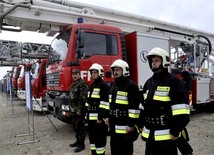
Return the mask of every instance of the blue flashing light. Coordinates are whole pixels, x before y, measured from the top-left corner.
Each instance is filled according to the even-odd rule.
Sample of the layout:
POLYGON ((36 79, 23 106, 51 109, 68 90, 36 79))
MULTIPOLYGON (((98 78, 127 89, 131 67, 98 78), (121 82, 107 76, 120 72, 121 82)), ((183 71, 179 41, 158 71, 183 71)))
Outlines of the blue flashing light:
POLYGON ((77 23, 83 23, 83 19, 84 18, 81 17, 77 18, 77 23))

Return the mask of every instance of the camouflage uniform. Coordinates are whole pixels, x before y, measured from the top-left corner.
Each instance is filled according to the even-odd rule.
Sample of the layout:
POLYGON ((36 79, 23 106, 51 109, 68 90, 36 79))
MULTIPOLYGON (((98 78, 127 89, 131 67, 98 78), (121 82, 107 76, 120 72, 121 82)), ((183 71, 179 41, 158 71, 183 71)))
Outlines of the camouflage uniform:
POLYGON ((69 102, 71 114, 73 120, 74 130, 75 128, 77 142, 81 145, 82 144, 84 144, 85 136, 86 138, 85 125, 85 104, 87 96, 88 85, 86 83, 83 79, 79 79, 79 80, 73 82, 71 86, 69 96, 70 94, 70 100, 69 102), (82 113, 80 114, 82 115, 77 115, 78 112, 82 113))

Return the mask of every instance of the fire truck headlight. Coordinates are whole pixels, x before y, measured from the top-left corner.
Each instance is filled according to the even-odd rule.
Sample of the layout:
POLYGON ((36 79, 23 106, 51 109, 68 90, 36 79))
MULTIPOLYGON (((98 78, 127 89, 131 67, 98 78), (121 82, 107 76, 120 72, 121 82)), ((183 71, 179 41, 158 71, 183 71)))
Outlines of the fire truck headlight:
POLYGON ((62 93, 63 92, 58 92, 57 91, 56 96, 60 96, 62 93))
POLYGON ((61 105, 61 109, 64 111, 70 111, 69 105, 61 105))

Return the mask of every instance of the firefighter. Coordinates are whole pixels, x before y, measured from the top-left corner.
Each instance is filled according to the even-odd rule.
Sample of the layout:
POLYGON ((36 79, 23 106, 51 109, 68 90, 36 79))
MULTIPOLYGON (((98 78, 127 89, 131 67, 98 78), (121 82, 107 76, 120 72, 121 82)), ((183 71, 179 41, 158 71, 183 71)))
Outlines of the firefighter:
POLYGON ((110 140, 111 154, 114 155, 132 155, 134 151, 133 144, 133 142, 137 139, 139 132, 138 133, 137 123, 139 116, 140 112, 139 107, 140 98, 139 100, 139 90, 137 85, 132 81, 128 78, 130 74, 129 72, 129 68, 128 64, 124 61, 120 59, 116 60, 116 62, 115 60, 111 66, 112 72, 115 79, 114 82, 111 83, 110 88, 109 98, 110 106, 109 118, 107 120, 108 124, 109 122, 110 130, 110 136, 111 136, 110 140))
POLYGON ((85 105, 87 97, 88 86, 85 81, 81 78, 79 69, 73 69, 72 72, 72 77, 74 81, 73 82, 71 86, 69 96, 70 94, 70 98, 69 102, 72 120, 76 134, 76 141, 72 144, 70 144, 70 147, 75 147, 77 148, 73 151, 75 152, 79 152, 85 149, 85 145, 84 143, 86 135, 85 126, 85 105))
POLYGON ((109 95, 109 86, 103 81, 102 77, 104 76, 104 72, 103 68, 100 64, 94 63, 89 69, 93 82, 91 86, 89 87, 87 103, 86 105, 88 110, 87 109, 88 128, 89 134, 89 138, 91 153, 93 155, 104 155, 105 153, 106 147, 106 143, 108 128, 107 124, 105 124, 105 119, 107 115, 106 110, 110 111, 109 110, 108 93, 109 95))
POLYGON ((143 92, 144 100, 142 103, 142 109, 140 115, 140 127, 142 131, 142 139, 146 142, 145 155, 157 155, 161 154, 166 155, 177 155, 177 141, 180 136, 182 131, 189 122, 190 109, 188 104, 187 95, 184 85, 181 80, 176 77, 168 72, 168 67, 170 63, 169 54, 163 49, 156 47, 149 52, 147 56, 150 68, 153 72, 153 76, 147 80, 143 88, 143 92))

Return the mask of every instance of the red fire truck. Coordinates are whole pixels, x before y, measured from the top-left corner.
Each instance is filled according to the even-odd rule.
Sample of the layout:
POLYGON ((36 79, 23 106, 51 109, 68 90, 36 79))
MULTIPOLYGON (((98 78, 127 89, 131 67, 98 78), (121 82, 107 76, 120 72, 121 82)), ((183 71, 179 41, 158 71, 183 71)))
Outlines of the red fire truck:
POLYGON ((36 62, 32 64, 31 70, 32 78, 31 82, 32 86, 32 94, 33 106, 33 110, 38 111, 47 111, 46 93, 47 92, 46 81, 46 67, 47 59, 39 59, 41 60, 37 60, 36 62))
POLYGON ((24 75, 25 71, 30 71, 31 67, 31 64, 24 64, 24 66, 23 64, 18 78, 17 81, 18 86, 17 95, 19 99, 25 100, 25 77, 24 75))
MULTIPOLYGON (((119 28, 110 26, 95 24, 74 24, 60 33, 53 41, 51 45, 51 52, 47 68, 47 90, 48 109, 59 119, 65 122, 69 122, 69 89, 72 81, 71 76, 71 70, 78 67, 81 71, 81 75, 85 81, 87 81, 90 85, 90 76, 88 69, 94 62, 101 64, 104 68, 104 80, 108 82, 112 81, 110 66, 114 60, 118 59, 118 58, 126 60, 130 64, 131 79, 133 80, 142 88, 145 82, 152 74, 152 73, 147 62, 146 55, 152 48, 157 46, 163 48, 168 51, 172 51, 174 50, 169 48, 175 47, 175 41, 182 51, 181 41, 171 39, 170 36, 156 34, 132 32, 124 35, 124 34, 119 28)), ((212 101, 211 94, 212 90, 208 89, 210 88, 212 78, 208 77, 203 77, 201 72, 198 74, 193 71, 188 73, 185 83, 191 83, 193 86, 188 85, 188 89, 190 94, 190 97, 193 96, 193 100, 189 99, 196 104, 212 101), (197 89, 201 91, 206 90, 206 94, 201 95, 197 89), (207 86, 207 90, 203 88, 207 86), (194 73, 194 76, 190 75, 194 73), (196 100, 197 98, 201 100, 196 100)), ((200 55, 200 59, 197 64, 202 62, 200 60, 208 58, 207 55, 209 55, 211 50, 211 45, 208 46, 207 43, 197 43, 191 43, 201 47, 196 52, 202 53, 201 49, 206 48, 205 55, 203 58, 200 53, 196 58, 194 49, 188 56, 183 50, 183 55, 187 55, 188 57, 187 61, 190 61, 190 56, 193 56, 196 61, 200 55)), ((189 66, 189 69, 194 69, 195 65, 191 66, 188 64, 185 66, 189 66)), ((178 69, 178 67, 172 64, 171 69, 178 69)), ((193 35, 190 39, 197 40, 193 35)), ((187 72, 185 68, 181 70, 187 72)), ((207 74, 208 72, 203 74, 207 74)))
POLYGON ((12 87, 14 95, 17 96, 17 92, 18 88, 17 80, 19 76, 21 70, 21 66, 15 66, 13 70, 12 77, 12 87))

